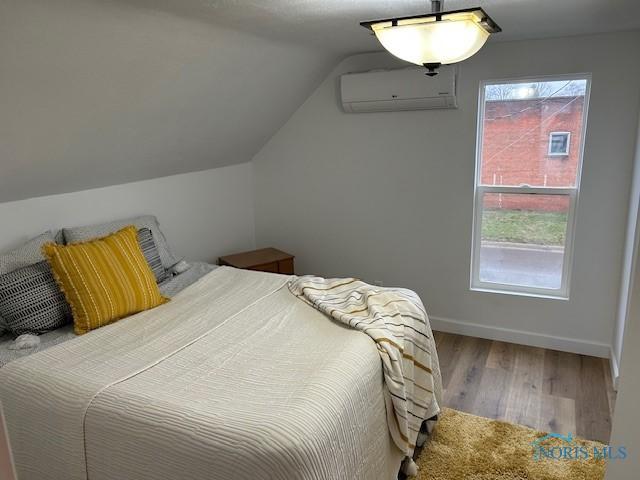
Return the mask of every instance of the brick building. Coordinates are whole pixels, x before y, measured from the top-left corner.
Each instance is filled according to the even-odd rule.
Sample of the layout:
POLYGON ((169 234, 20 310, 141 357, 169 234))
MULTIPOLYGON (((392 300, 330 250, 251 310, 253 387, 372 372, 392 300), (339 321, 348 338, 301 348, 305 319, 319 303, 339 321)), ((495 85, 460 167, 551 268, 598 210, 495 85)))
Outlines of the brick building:
MULTIPOLYGON (((583 116, 584 96, 572 96, 541 99, 511 100, 487 100, 485 106, 484 133, 481 180, 485 185, 522 185, 556 187, 571 187, 575 185, 578 167, 583 116)), ((485 197, 485 207, 496 208, 550 211, 566 211, 568 207, 568 198, 560 196, 520 195, 494 195, 485 197)))

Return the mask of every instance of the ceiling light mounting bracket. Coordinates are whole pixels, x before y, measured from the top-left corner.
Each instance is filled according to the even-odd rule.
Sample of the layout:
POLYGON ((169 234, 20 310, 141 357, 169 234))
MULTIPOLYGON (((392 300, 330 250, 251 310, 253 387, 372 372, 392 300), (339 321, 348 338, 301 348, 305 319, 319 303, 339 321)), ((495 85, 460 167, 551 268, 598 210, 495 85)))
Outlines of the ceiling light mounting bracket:
POLYGON ((423 65, 427 70, 428 71, 424 74, 430 77, 436 76, 439 72, 438 71, 441 65, 441 63, 424 63, 423 65))

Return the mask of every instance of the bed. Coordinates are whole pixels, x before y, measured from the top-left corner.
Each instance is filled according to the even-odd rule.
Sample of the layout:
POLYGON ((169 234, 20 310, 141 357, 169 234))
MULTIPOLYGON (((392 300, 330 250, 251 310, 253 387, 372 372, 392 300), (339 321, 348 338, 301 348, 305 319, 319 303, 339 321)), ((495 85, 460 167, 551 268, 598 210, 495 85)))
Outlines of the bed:
POLYGON ((200 265, 172 291, 172 302, 78 337, 61 332, 43 341, 38 352, 9 362, 0 370, 0 397, 5 409, 20 480, 209 479, 396 479, 403 456, 391 439, 387 428, 380 357, 370 337, 334 321, 292 295, 286 287, 288 276, 200 265))

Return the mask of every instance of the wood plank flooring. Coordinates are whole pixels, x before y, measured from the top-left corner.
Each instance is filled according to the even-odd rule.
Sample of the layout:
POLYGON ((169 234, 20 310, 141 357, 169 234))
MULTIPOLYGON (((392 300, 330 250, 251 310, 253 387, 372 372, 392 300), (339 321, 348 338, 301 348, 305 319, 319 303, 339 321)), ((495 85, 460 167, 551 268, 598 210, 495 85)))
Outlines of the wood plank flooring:
POLYGON ((540 430, 574 434, 589 439, 605 442, 609 441, 615 396, 611 383, 609 361, 604 359, 458 335, 434 332, 443 377, 444 397, 444 406, 481 416, 522 424, 540 430))

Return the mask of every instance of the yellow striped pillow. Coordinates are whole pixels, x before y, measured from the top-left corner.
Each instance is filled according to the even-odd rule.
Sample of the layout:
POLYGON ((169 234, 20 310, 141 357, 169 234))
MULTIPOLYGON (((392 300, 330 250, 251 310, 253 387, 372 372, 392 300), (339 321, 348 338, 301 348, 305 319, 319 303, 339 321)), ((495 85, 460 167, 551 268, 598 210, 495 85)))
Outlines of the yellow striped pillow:
POLYGON ((66 246, 49 243, 43 246, 43 252, 51 267, 55 278, 72 309, 75 333, 80 335, 130 315, 153 308, 168 301, 159 291, 155 278, 146 261, 137 240, 137 229, 133 226, 129 226, 115 233, 100 239, 66 246))

